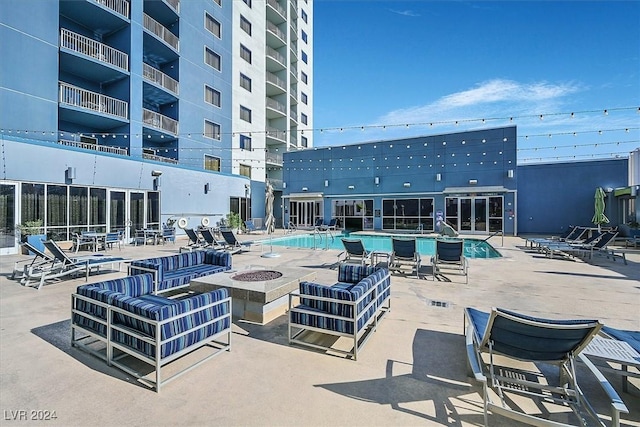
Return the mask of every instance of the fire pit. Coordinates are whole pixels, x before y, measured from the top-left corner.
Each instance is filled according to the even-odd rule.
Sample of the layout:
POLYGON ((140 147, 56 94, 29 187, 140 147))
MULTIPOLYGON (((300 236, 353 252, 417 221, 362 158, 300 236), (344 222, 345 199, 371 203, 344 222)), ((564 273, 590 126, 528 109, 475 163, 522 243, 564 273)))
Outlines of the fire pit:
POLYGON ((273 280, 282 277, 282 273, 277 271, 269 270, 253 270, 237 274, 231 277, 233 280, 247 282, 255 282, 273 280))

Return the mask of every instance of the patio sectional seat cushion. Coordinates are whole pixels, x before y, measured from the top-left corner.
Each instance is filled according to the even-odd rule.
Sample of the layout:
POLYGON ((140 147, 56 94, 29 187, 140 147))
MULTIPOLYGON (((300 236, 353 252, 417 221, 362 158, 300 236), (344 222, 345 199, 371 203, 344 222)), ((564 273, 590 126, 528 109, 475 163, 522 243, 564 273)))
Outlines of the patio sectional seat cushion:
POLYGON ((224 271, 231 270, 232 258, 229 252, 213 250, 197 250, 197 251, 181 253, 176 255, 139 260, 132 262, 129 269, 129 274, 134 275, 152 271, 156 276, 156 283, 157 289, 155 293, 166 291, 174 288, 187 286, 192 279, 224 271))
POLYGON ((156 391, 164 383, 224 350, 230 349, 232 312, 228 288, 222 288, 208 292, 193 293, 173 299, 154 294, 154 273, 145 273, 81 286, 72 297, 72 345, 81 348, 134 375, 142 381, 155 384, 156 391), (160 371, 163 365, 205 345, 211 347, 215 352, 162 382, 160 371), (157 372, 154 383, 120 361, 122 353, 128 354, 153 366, 157 372), (96 350, 96 344, 101 344, 106 350, 96 350), (226 336, 226 340, 217 339, 226 336))
POLYGON ((305 331, 309 330, 353 338, 354 342, 353 351, 343 352, 356 358, 358 350, 363 346, 371 331, 376 330, 377 320, 390 310, 390 277, 388 269, 354 264, 342 263, 339 267, 337 284, 329 285, 303 281, 299 285, 299 291, 291 294, 289 301, 289 342, 316 347, 319 345, 307 343, 299 338, 305 331), (294 307, 292 302, 295 297, 299 297, 299 304, 294 307))

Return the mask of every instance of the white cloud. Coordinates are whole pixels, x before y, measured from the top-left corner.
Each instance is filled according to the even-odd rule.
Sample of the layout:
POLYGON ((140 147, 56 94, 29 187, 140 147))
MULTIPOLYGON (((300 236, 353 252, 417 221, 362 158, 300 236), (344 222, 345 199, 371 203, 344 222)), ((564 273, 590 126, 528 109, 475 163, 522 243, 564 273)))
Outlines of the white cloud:
POLYGON ((417 17, 421 16, 421 15, 411 10, 402 10, 404 11, 390 9, 391 12, 396 14, 404 16, 417 17))

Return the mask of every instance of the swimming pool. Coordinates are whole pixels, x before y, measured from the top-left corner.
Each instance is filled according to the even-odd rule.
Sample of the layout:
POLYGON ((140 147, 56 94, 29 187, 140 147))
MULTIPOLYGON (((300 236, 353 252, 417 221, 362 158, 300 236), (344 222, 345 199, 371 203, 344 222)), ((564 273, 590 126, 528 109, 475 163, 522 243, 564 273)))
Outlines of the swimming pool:
MULTIPOLYGON (((281 246, 301 248, 331 249, 340 250, 345 250, 340 238, 348 237, 361 239, 365 248, 370 251, 385 251, 390 252, 392 249, 391 236, 378 236, 362 234, 355 234, 351 236, 348 234, 338 234, 331 237, 324 234, 319 235, 310 233, 287 236, 279 238, 275 238, 270 242, 275 246, 281 246)), ((500 253, 496 250, 488 243, 483 240, 475 239, 464 239, 464 252, 466 257, 471 258, 497 258, 501 257, 500 253)), ((430 256, 435 254, 435 238, 423 236, 415 236, 417 240, 418 252, 423 256, 430 256)), ((404 235, 400 237, 415 237, 404 235)))

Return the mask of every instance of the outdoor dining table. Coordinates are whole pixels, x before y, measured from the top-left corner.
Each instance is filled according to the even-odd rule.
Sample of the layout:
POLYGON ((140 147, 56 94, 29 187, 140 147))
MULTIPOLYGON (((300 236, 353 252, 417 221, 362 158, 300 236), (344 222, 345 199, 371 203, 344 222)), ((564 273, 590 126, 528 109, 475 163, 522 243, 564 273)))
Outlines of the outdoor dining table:
POLYGON ((103 232, 86 232, 81 234, 82 241, 88 241, 92 242, 94 252, 98 251, 98 247, 101 243, 104 247, 104 240, 107 234, 103 232))

